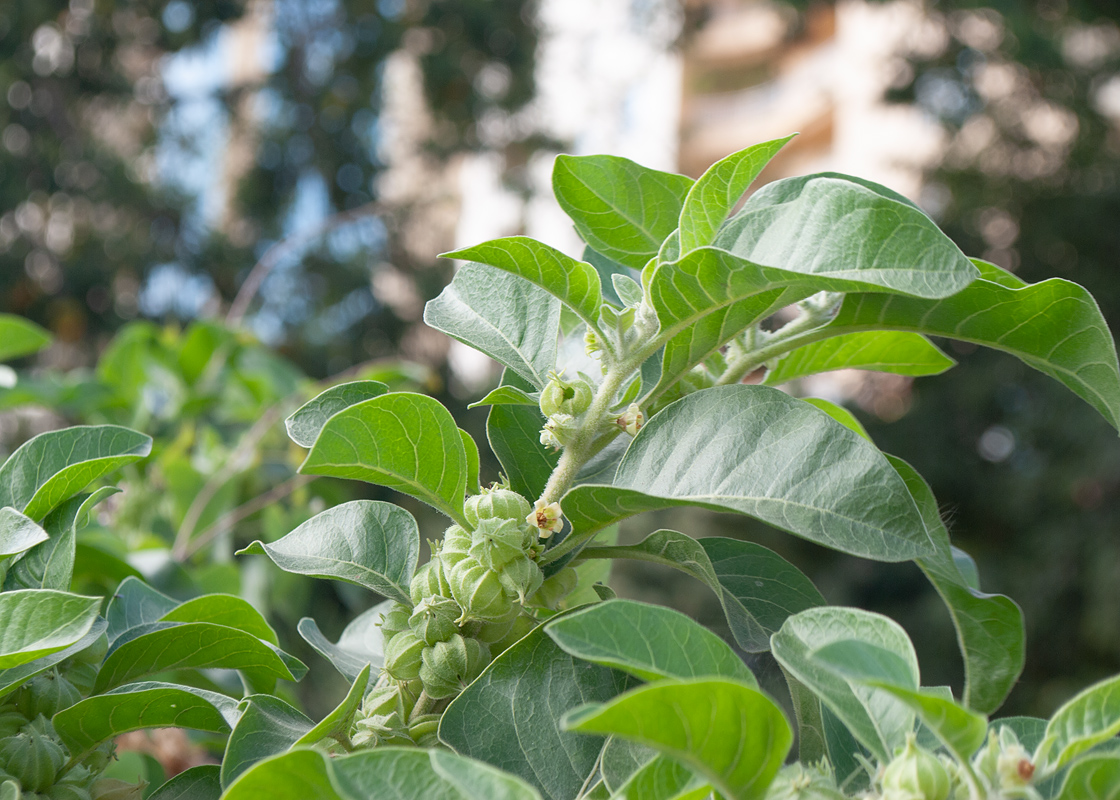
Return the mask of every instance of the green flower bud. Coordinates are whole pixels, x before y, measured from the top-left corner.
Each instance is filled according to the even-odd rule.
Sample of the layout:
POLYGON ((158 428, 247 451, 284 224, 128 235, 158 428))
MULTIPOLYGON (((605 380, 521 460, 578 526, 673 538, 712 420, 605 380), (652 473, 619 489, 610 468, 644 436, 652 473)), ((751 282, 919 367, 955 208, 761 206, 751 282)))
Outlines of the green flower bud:
POLYGON ((475 639, 466 639, 458 634, 448 640, 427 648, 423 652, 420 677, 428 696, 437 699, 457 695, 482 672, 491 659, 488 647, 483 643, 475 639))
POLYGON ((1020 745, 1016 743, 1008 747, 1002 748, 997 760, 997 772, 999 776, 1001 785, 1006 790, 1022 789, 1030 784, 1034 776, 1035 766, 1031 758, 1031 754, 1020 745))
POLYGON ((421 658, 421 653, 426 644, 409 630, 398 633, 386 646, 384 655, 385 659, 384 672, 392 679, 398 681, 409 681, 419 677, 421 658))
POLYGON ((772 783, 766 795, 766 800, 845 800, 845 796, 837 787, 830 769, 822 769, 826 763, 820 766, 795 763, 782 769, 772 783))
POLYGON ((554 449, 569 443, 578 430, 578 426, 573 416, 562 412, 549 416, 541 433, 541 443, 554 449))
POLYGON ((418 747, 439 747, 438 730, 440 715, 436 714, 428 714, 421 716, 408 725, 408 735, 418 747))
POLYGON ((581 378, 574 381, 566 381, 553 371, 549 381, 541 392, 539 403, 541 411, 547 418, 557 414, 564 414, 575 416, 582 414, 590 406, 593 395, 593 391, 589 383, 581 378))
POLYGON ((351 742, 356 746, 375 746, 379 744, 408 744, 406 721, 411 707, 400 685, 377 687, 367 694, 360 710, 356 717, 351 735, 351 742))
POLYGON ((409 621, 412 611, 402 603, 396 602, 391 605, 389 611, 382 615, 380 622, 383 640, 383 646, 387 646, 390 640, 397 634, 410 629, 409 621))
POLYGON ((437 595, 426 598, 417 604, 409 621, 412 632, 429 646, 442 641, 446 641, 459 630, 455 620, 461 616, 462 611, 458 604, 452 599, 437 595))
POLYGON ((468 558, 455 565, 448 576, 452 596, 464 611, 457 622, 461 624, 471 620, 494 621, 505 618, 510 612, 514 596, 506 592, 497 573, 488 569, 472 558, 468 558))
POLYGON ((411 598, 414 605, 420 603, 424 598, 447 593, 448 586, 441 555, 433 554, 432 559, 418 569, 411 580, 409 589, 411 598))
POLYGON ((439 554, 443 567, 445 575, 449 574, 450 569, 460 561, 466 558, 473 543, 473 539, 471 533, 465 530, 461 526, 453 525, 445 531, 444 538, 439 549, 439 554))
POLYGON ((513 621, 505 635, 490 644, 491 653, 495 657, 521 639, 536 628, 539 623, 535 618, 527 614, 520 614, 513 621))
POLYGON ((496 488, 494 489, 483 489, 481 494, 468 497, 464 505, 464 515, 471 526, 477 526, 482 519, 507 519, 522 520, 528 514, 531 507, 528 501, 521 495, 507 488, 496 488))
POLYGON ((536 607, 555 609, 561 601, 577 588, 579 579, 578 571, 571 567, 566 567, 559 572, 546 579, 528 600, 528 605, 536 607))
POLYGON ((502 567, 498 572, 501 583, 508 593, 516 595, 522 604, 526 603, 526 598, 534 593, 542 586, 543 574, 535 562, 523 556, 502 567))
POLYGON ((526 512, 518 519, 481 519, 472 536, 472 545, 469 552, 470 556, 488 569, 499 570, 516 559, 524 558, 525 523, 524 518, 529 512, 529 505, 525 503, 526 512))
POLYGON ((0 763, 21 785, 25 791, 44 791, 53 785, 57 774, 66 759, 64 750, 57 742, 33 730, 0 740, 0 763))
POLYGON ((0 739, 4 739, 11 736, 18 734, 21 730, 29 721, 27 717, 11 706, 5 706, 0 712, 0 739))
POLYGON ((915 736, 911 733, 907 735, 906 745, 903 750, 885 767, 881 781, 884 795, 914 796, 923 800, 947 800, 951 787, 949 774, 944 765, 934 754, 927 751, 917 745, 915 736))
POLYGON ((31 720, 40 715, 50 718, 59 711, 72 705, 80 700, 81 696, 73 684, 60 676, 57 671, 52 669, 38 675, 21 687, 17 694, 16 701, 19 711, 31 720))

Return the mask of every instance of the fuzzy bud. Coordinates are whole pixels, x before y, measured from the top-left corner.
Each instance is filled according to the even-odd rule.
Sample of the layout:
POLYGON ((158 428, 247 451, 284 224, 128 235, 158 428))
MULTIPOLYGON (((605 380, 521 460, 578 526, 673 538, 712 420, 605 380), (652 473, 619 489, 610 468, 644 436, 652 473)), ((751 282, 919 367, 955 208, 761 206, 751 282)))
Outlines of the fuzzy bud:
POLYGON ((546 505, 541 499, 535 501, 534 507, 526 518, 529 525, 539 529, 539 538, 549 538, 552 534, 561 530, 563 526, 562 511, 559 503, 554 502, 546 505))
POLYGON ((644 416, 639 406, 635 403, 631 403, 623 414, 616 419, 616 424, 632 437, 635 436, 644 424, 645 420, 644 416))
POLYGON ((997 760, 997 770, 1002 787, 1006 789, 1020 789, 1030 784, 1034 776, 1035 766, 1031 759, 1030 754, 1020 745, 1016 743, 1006 748, 1002 748, 997 760))
POLYGON ((497 573, 488 569, 471 557, 458 563, 452 570, 449 579, 452 596, 463 610, 462 616, 457 621, 459 625, 471 620, 492 621, 503 619, 509 614, 515 596, 507 593, 501 582, 497 573))
POLYGON ((424 650, 420 672, 420 677, 428 696, 437 699, 456 695, 479 675, 491 660, 489 648, 483 643, 475 639, 468 639, 456 634, 449 639, 424 650))
POLYGON ((908 733, 905 748, 885 767, 881 781, 885 796, 914 797, 924 800, 947 800, 951 787, 950 776, 943 763, 933 754, 918 746, 914 735, 908 733))
POLYGON ((0 764, 4 764, 4 769, 19 781, 25 791, 44 791, 53 785, 57 774, 66 759, 64 749, 55 741, 33 729, 0 741, 0 764))
POLYGON ((445 641, 458 632, 458 627, 454 621, 463 613, 458 604, 452 599, 437 595, 426 598, 417 604, 409 621, 412 632, 420 639, 430 646, 438 642, 445 641))
POLYGON ((424 598, 447 593, 448 587, 442 560, 441 554, 433 554, 432 558, 418 569, 411 580, 409 588, 410 597, 414 605, 420 603, 424 598))
POLYGON ((481 520, 490 519, 506 519, 519 520, 523 519, 530 509, 529 502, 521 495, 507 488, 483 489, 482 494, 469 496, 464 504, 464 516, 472 526, 477 526, 481 520))
POLYGON ((407 731, 410 738, 419 747, 431 748, 441 746, 438 737, 438 729, 441 715, 435 714, 427 714, 419 717, 409 723, 407 731))
POLYGON ((585 351, 588 356, 594 357, 603 350, 596 334, 590 328, 585 331, 584 337, 585 351))
POLYGON ((578 427, 573 416, 565 413, 558 413, 549 416, 542 431, 540 440, 543 445, 557 449, 561 446, 568 444, 577 431, 578 427))
POLYGON ((783 768, 775 778, 766 795, 766 800, 845 800, 845 796, 837 787, 833 775, 825 762, 820 765, 808 765, 796 763, 783 768))
POLYGON ((389 611, 382 615, 379 625, 382 631, 383 647, 397 634, 410 629, 409 620, 412 610, 400 602, 395 602, 390 607, 389 611))
POLYGON ((398 633, 386 644, 384 656, 384 672, 392 679, 398 681, 409 681, 418 678, 421 659, 421 653, 425 646, 425 642, 409 630, 398 633))
POLYGON ((514 560, 524 557, 524 515, 516 520, 510 519, 482 519, 472 536, 472 545, 469 552, 469 556, 490 570, 499 570, 514 560))

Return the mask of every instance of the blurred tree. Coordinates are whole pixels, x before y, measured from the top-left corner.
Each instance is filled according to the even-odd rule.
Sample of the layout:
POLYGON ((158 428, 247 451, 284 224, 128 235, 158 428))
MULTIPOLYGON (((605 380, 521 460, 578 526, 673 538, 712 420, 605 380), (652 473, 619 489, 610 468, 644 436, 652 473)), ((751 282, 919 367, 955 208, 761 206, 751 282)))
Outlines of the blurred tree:
MULTIPOLYGON (((261 286, 250 323, 267 341, 284 344, 312 374, 321 375, 394 350, 423 300, 443 285, 443 270, 430 270, 413 286, 419 250, 401 241, 400 228, 371 217, 387 213, 380 187, 386 170, 386 74, 395 69, 407 79, 416 65, 417 108, 427 124, 407 128, 427 140, 407 143, 429 174, 455 152, 494 144, 479 129, 523 105, 533 94, 533 4, 525 0, 238 0, 13 0, 0 12, 0 151, 0 308, 45 322, 64 344, 51 352, 59 366, 90 361, 89 346, 137 315, 186 319, 229 303, 269 244, 298 233, 301 242, 279 254, 261 286), (370 266, 379 259, 395 265, 379 271, 389 300, 370 293, 370 266), (364 336, 352 335, 360 320, 364 336)), ((526 136, 502 140, 515 161, 526 136)), ((415 198, 399 191, 388 200, 397 208, 415 198)))

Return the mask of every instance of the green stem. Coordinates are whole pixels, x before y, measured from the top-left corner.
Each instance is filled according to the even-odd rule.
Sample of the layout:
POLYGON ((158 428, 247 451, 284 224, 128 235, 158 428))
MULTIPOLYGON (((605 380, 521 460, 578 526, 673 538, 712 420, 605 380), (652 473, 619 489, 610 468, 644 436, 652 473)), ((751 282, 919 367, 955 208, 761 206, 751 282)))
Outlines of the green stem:
POLYGON ((431 712, 433 708, 438 701, 428 696, 426 691, 422 690, 409 716, 409 723, 416 721, 419 717, 431 712))

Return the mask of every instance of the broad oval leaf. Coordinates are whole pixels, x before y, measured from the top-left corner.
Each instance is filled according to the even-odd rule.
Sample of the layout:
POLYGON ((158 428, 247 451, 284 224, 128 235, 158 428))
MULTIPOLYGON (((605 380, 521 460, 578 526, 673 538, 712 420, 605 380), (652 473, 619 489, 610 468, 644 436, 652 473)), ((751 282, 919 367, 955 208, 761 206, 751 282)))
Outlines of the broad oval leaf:
POLYGON ((244 631, 258 638, 275 645, 279 643, 275 632, 260 612, 243 598, 227 594, 207 594, 184 602, 160 617, 159 621, 168 622, 207 622, 234 628, 244 631))
POLYGON ((684 199, 693 182, 690 178, 647 168, 621 157, 604 155, 586 156, 559 155, 555 161, 551 183, 558 203, 573 221, 580 236, 594 250, 626 266, 640 270, 659 250, 664 240, 677 228, 684 199))
POLYGON ((767 788, 780 768, 792 744, 792 731, 781 710, 765 695, 753 687, 730 680, 700 679, 687 681, 667 680, 635 689, 605 704, 582 707, 566 714, 564 724, 569 730, 614 735, 642 743, 683 762, 706 777, 726 797, 747 800, 764 797, 767 788))
POLYGON ((516 387, 507 385, 501 385, 488 393, 481 399, 469 405, 468 408, 473 408, 481 406, 506 405, 524 405, 536 407, 539 405, 539 393, 530 393, 516 387))
POLYGON ((19 447, 0 468, 0 506, 13 506, 32 519, 40 520, 54 507, 82 490, 92 482, 126 464, 147 456, 150 452, 152 440, 149 436, 119 426, 106 425, 102 426, 76 426, 40 434, 19 447))
POLYGON ((570 490, 560 503, 576 532, 583 533, 643 511, 685 505, 743 513, 804 538, 850 554, 883 561, 900 561, 914 558, 931 550, 923 521, 903 481, 875 447, 822 412, 769 387, 738 385, 702 390, 668 406, 638 433, 620 464, 612 486, 584 485, 570 490))
POLYGON ((0 314, 0 363, 12 359, 33 353, 49 345, 51 341, 51 335, 44 329, 27 319, 11 314, 0 314))
POLYGON ((814 692, 864 746, 868 748, 884 763, 890 760, 896 748, 904 744, 906 734, 913 730, 914 712, 883 690, 856 685, 813 658, 813 653, 839 641, 852 640, 876 646, 900 658, 910 672, 909 686, 920 686, 918 665, 911 642, 903 629, 887 617, 858 609, 834 607, 822 607, 807 610, 790 617, 772 639, 772 652, 782 667, 814 692))
POLYGON ((1056 800, 1118 800, 1120 796, 1120 754, 1089 755, 1075 764, 1067 772, 1056 800))
POLYGON ((458 522, 463 522, 462 511, 468 476, 468 462, 460 432, 449 412, 435 399, 414 393, 390 393, 346 408, 329 419, 300 468, 301 473, 354 479, 387 486, 426 502, 458 522))
POLYGON ((793 138, 795 134, 752 146, 721 159, 711 166, 690 188, 681 210, 679 224, 680 250, 685 252, 711 243, 722 224, 754 180, 781 148, 793 138))
POLYGON ((183 623, 157 622, 132 628, 114 642, 97 677, 94 691, 101 692, 153 673, 182 668, 214 668, 237 669, 251 675, 297 681, 306 673, 307 669, 299 660, 246 632, 220 625, 205 622, 183 623))
POLYGON ((99 617, 84 636, 70 646, 16 667, 0 670, 0 699, 20 686, 28 680, 92 646, 105 632, 107 623, 99 617))
POLYGON ((702 790, 701 797, 707 797, 711 791, 711 786, 678 761, 664 756, 657 756, 634 773, 615 791, 611 795, 611 800, 681 800, 682 793, 690 793, 692 789, 702 790))
POLYGON ((1120 733, 1120 676, 1114 676, 1087 688, 1065 703, 1052 715, 1046 728, 1045 735, 1034 755, 1034 762, 1043 774, 1051 773, 1068 764, 1080 754, 1120 733))
POLYGON ((347 680, 353 682, 367 664, 380 668, 384 662, 383 639, 380 623, 381 618, 395 601, 387 600, 362 613, 346 626, 337 643, 333 643, 322 633, 313 619, 305 617, 298 622, 297 630, 307 643, 334 666, 347 680))
POLYGON ((101 743, 124 733, 147 728, 174 727, 218 733, 229 732, 239 718, 238 701, 221 694, 192 687, 162 682, 142 682, 125 685, 108 692, 87 698, 59 712, 52 720, 57 733, 73 755, 84 754, 101 743))
POLYGON ((132 628, 157 622, 178 605, 176 601, 148 585, 141 578, 129 577, 121 582, 113 594, 106 611, 106 617, 108 624, 108 638, 111 645, 121 635, 132 628))
POLYGON ((376 798, 380 800, 412 800, 420 797, 453 800, 540 800, 541 795, 524 781, 487 764, 438 749, 422 750, 413 748, 382 747, 337 758, 331 762, 338 785, 346 795, 355 799, 376 798))
POLYGON ((654 681, 664 678, 724 677, 741 681, 757 688, 757 682, 752 672, 725 642, 713 633, 679 612, 661 606, 617 599, 594 604, 547 624, 545 628, 547 635, 566 652, 579 658, 627 672, 644 681, 654 681))
POLYGON ((320 751, 311 749, 297 749, 259 761, 243 772, 227 788, 221 800, 260 800, 265 797, 274 800, 359 800, 339 791, 333 777, 328 756, 320 751))
POLYGON ((326 421, 337 412, 352 405, 389 392, 388 385, 377 381, 363 380, 341 384, 327 389, 302 406, 285 420, 286 429, 290 438, 299 445, 308 448, 312 446, 326 421))
POLYGON ((769 385, 777 385, 810 375, 841 369, 858 369, 912 376, 936 375, 949 369, 957 363, 947 356, 920 334, 889 331, 869 331, 830 338, 801 347, 783 356, 775 367, 767 371, 764 382, 769 385))
POLYGON ((269 694, 254 694, 242 700, 240 705, 241 713, 228 739, 222 761, 220 777, 222 785, 227 787, 242 773, 254 763, 290 749, 304 736, 314 728, 314 723, 301 712, 279 698, 269 694))
MULTIPOLYGON (((579 316, 592 329, 598 329, 599 310, 603 301, 600 278, 593 266, 570 257, 552 247, 525 236, 515 236, 490 241, 445 254, 441 257, 456 258, 482 263, 520 277, 536 285, 561 301, 579 316)), ((522 309, 523 316, 528 309, 522 309)))
POLYGON ((560 319, 560 303, 549 294, 521 277, 484 264, 468 263, 457 271, 452 281, 439 296, 426 304, 424 315, 426 324, 482 352, 519 374, 538 390, 546 384, 548 371, 555 365, 560 319))
POLYGON ((335 506, 313 517, 273 543, 254 542, 239 553, 265 554, 279 567, 288 572, 321 578, 341 580, 364 587, 407 604, 411 602, 408 589, 419 555, 419 534, 416 521, 407 511, 393 504, 378 501, 358 500, 335 506))
MULTIPOLYGON (((551 450, 540 443, 540 434, 545 420, 538 407, 502 405, 492 407, 487 418, 487 436, 490 445, 513 489, 527 498, 536 498, 540 495, 559 460, 559 452, 551 450)), ((521 378, 507 369, 500 383, 522 389, 532 388, 528 383, 523 383, 521 378)))
POLYGON ((310 745, 332 737, 344 743, 349 743, 349 733, 355 714, 362 704, 369 681, 371 667, 368 663, 359 673, 353 682, 347 694, 340 703, 311 729, 296 741, 295 745, 310 745))
POLYGON ((547 800, 569 800, 577 795, 595 765, 604 741, 600 738, 583 736, 561 730, 559 717, 566 711, 583 703, 605 701, 626 689, 630 680, 622 673, 578 660, 561 650, 539 627, 497 657, 472 684, 447 707, 440 724, 439 737, 458 753, 490 764, 533 784, 547 800), (483 725, 487 735, 478 735, 483 725))
POLYGON ((215 764, 206 764, 187 769, 169 780, 154 791, 146 800, 219 800, 222 789, 219 778, 220 766, 215 764))
POLYGON ((0 593, 0 670, 12 669, 69 647, 79 641, 88 633, 98 617, 101 599, 96 597, 87 597, 54 590, 27 589, 0 593))
POLYGON ((0 560, 26 551, 49 538, 47 532, 33 520, 15 509, 10 507, 0 508, 0 560))

